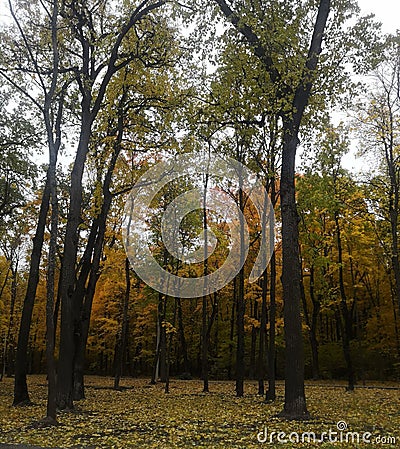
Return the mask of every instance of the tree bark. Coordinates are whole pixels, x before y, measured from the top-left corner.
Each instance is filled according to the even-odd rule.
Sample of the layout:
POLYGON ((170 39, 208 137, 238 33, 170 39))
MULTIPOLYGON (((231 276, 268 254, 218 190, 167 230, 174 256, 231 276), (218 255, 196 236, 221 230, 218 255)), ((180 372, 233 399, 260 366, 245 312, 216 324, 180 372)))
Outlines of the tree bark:
POLYGON ((184 328, 183 319, 182 307, 181 298, 178 297, 177 300, 178 323, 178 327, 180 344, 182 353, 183 363, 183 370, 186 375, 190 375, 190 368, 189 361, 188 357, 187 344, 185 336, 185 332, 184 328))
MULTIPOLYGON (((78 328, 80 305, 74 302, 74 291, 76 279, 75 273, 78 247, 79 234, 78 230, 81 222, 81 212, 83 188, 82 183, 83 172, 89 143, 92 120, 91 114, 83 111, 81 134, 73 168, 71 174, 70 197, 70 204, 66 228, 63 261, 60 281, 62 286, 61 295, 61 313, 59 357, 57 383, 57 405, 59 409, 73 409, 73 380, 74 362, 76 346, 78 328)), ((90 96, 82 101, 87 104, 82 109, 87 111, 90 107, 90 96)))
MULTIPOLYGON (((236 310, 237 314, 236 318, 237 332, 236 368, 236 387, 235 389, 237 397, 242 397, 244 394, 244 376, 245 372, 244 359, 245 352, 244 329, 245 301, 244 299, 245 291, 244 282, 245 280, 244 265, 240 270, 237 276, 238 287, 237 294, 237 301, 236 310)), ((240 216, 240 257, 244 258, 245 251, 244 238, 244 218, 242 214, 240 216)), ((242 213, 244 209, 244 193, 242 189, 242 184, 241 182, 239 193, 239 206, 242 213)))
POLYGON ((228 370, 227 375, 229 380, 233 379, 232 378, 232 367, 233 363, 232 361, 233 355, 234 337, 235 321, 235 317, 237 297, 237 277, 235 277, 233 281, 233 292, 232 305, 230 321, 229 348, 229 353, 228 370))
POLYGON ((295 169, 295 156, 298 143, 297 135, 290 125, 286 125, 287 130, 285 136, 284 151, 282 160, 281 189, 282 239, 282 278, 284 306, 285 340, 285 405, 282 415, 289 418, 298 418, 308 416, 306 405, 304 387, 304 358, 302 334, 302 326, 300 304, 301 292, 300 287, 301 277, 301 268, 298 243, 298 217, 296 208, 294 179, 295 169))
POLYGON ((92 305, 98 279, 100 275, 100 262, 104 243, 108 214, 112 204, 113 196, 110 191, 114 169, 120 153, 124 130, 123 124, 124 116, 124 107, 126 99, 126 92, 124 92, 121 99, 118 110, 117 138, 115 142, 114 150, 109 163, 102 187, 103 199, 101 210, 98 216, 93 220, 88 240, 81 262, 81 270, 75 288, 73 302, 79 306, 80 314, 77 322, 78 336, 76 343, 74 363, 74 373, 73 400, 85 399, 84 382, 84 367, 86 347, 89 331, 92 305))
POLYGON ((56 162, 58 149, 53 149, 53 154, 50 154, 50 161, 51 175, 50 179, 51 201, 51 224, 47 276, 46 322, 46 356, 47 368, 48 390, 46 418, 49 422, 56 423, 56 369, 54 356, 55 342, 54 309, 55 279, 57 239, 58 231, 58 204, 57 193, 56 162))
POLYGON ((310 295, 313 306, 310 327, 310 341, 312 353, 312 375, 314 380, 319 379, 319 356, 318 347, 319 345, 317 335, 317 327, 321 306, 321 302, 322 298, 321 295, 315 295, 314 285, 315 279, 314 267, 311 267, 310 286, 310 295))
MULTIPOLYGON (((13 373, 13 355, 15 347, 15 341, 14 344, 14 349, 11 343, 12 336, 12 332, 14 325, 14 315, 15 305, 17 294, 17 287, 18 265, 18 257, 13 268, 14 260, 9 260, 10 266, 9 270, 10 270, 12 275, 11 280, 11 291, 10 302, 9 319, 7 332, 5 337, 3 353, 3 362, 2 371, 0 375, 0 381, 6 375, 11 377, 13 373)), ((9 271, 8 270, 7 272, 5 283, 7 282, 8 275, 9 271)))
POLYGON ((208 235, 207 212, 207 194, 209 175, 207 172, 204 177, 203 192, 203 232, 204 238, 203 249, 204 257, 203 264, 204 290, 204 294, 202 298, 202 337, 201 358, 202 370, 203 388, 203 392, 209 392, 208 365, 208 350, 207 325, 208 325, 207 320, 208 315, 207 306, 207 294, 206 296, 207 286, 206 281, 208 273, 208 235))
POLYGON ((308 329, 308 333, 310 344, 311 352, 312 376, 314 380, 319 379, 318 356, 318 341, 316 335, 317 318, 319 313, 320 305, 317 301, 315 297, 314 290, 314 267, 313 264, 310 268, 310 285, 309 289, 311 301, 312 303, 311 320, 306 297, 304 282, 304 275, 302 271, 301 289, 301 293, 305 323, 308 329))
POLYGON ((117 338, 117 343, 116 347, 117 349, 115 370, 114 385, 114 389, 119 389, 119 385, 121 376, 123 371, 123 366, 124 358, 126 350, 126 346, 128 330, 129 316, 128 312, 129 306, 130 291, 131 287, 129 259, 127 257, 125 260, 125 267, 126 287, 125 294, 123 298, 122 307, 122 320, 120 332, 120 338, 117 338))
POLYGON ((257 363, 258 390, 259 395, 263 396, 265 391, 264 383, 265 371, 265 360, 266 336, 267 328, 266 330, 267 320, 267 310, 268 276, 268 271, 269 270, 265 269, 262 280, 262 296, 261 311, 260 322, 259 345, 259 349, 257 363))
POLYGON ((202 370, 203 388, 203 392, 209 392, 208 366, 208 352, 207 329, 207 296, 203 296, 202 301, 202 341, 201 360, 202 370))
POLYGON ((276 346, 275 342, 276 330, 276 256, 274 251, 271 257, 270 266, 270 302, 269 325, 270 323, 269 332, 268 357, 268 389, 265 398, 267 402, 273 402, 276 398, 276 346))
POLYGON ((166 298, 159 292, 158 298, 157 321, 157 328, 156 349, 154 361, 153 366, 153 370, 152 375, 151 384, 155 384, 159 377, 162 382, 165 382, 166 378, 166 334, 164 324, 165 317, 166 311, 166 298))
MULTIPOLYGON (((249 376, 250 379, 254 380, 256 377, 256 347, 257 337, 260 329, 253 324, 252 326, 251 333, 250 359, 249 376)), ((256 299, 253 304, 253 318, 257 320, 258 320, 258 303, 256 299)))
POLYGON ((354 391, 354 372, 351 353, 350 344, 352 333, 352 321, 347 302, 347 297, 344 283, 342 246, 341 237, 341 233, 339 221, 339 214, 336 210, 334 214, 335 222, 337 243, 338 255, 339 284, 341 301, 340 302, 340 311, 344 322, 342 327, 341 325, 342 335, 342 345, 348 373, 348 384, 347 391, 354 391))
POLYGON ((27 382, 28 354, 28 347, 33 308, 39 279, 39 274, 40 262, 43 244, 46 219, 49 207, 50 195, 49 170, 48 170, 45 185, 41 201, 37 225, 34 238, 30 261, 29 274, 19 329, 16 356, 13 406, 24 405, 31 403, 28 391, 27 382))

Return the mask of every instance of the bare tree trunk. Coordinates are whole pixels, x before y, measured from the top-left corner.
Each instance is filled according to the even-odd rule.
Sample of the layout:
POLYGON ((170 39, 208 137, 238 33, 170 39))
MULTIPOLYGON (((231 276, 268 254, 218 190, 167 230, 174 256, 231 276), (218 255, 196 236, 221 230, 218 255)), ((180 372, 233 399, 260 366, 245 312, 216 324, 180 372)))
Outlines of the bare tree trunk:
POLYGON ((207 319, 208 315, 207 306, 207 286, 206 281, 208 273, 208 237, 207 214, 207 194, 209 175, 208 173, 204 176, 203 195, 203 225, 204 245, 203 249, 204 255, 203 267, 204 285, 204 294, 202 298, 202 348, 201 352, 203 387, 203 392, 209 392, 208 365, 208 349, 207 326, 207 319))
POLYGON ((76 281, 75 268, 77 257, 79 234, 79 226, 81 222, 81 212, 83 188, 82 183, 83 172, 89 143, 92 120, 91 114, 87 112, 90 107, 91 95, 83 101, 88 104, 83 107, 81 132, 79 144, 71 174, 70 201, 66 230, 62 269, 60 280, 62 288, 61 307, 60 341, 57 386, 57 405, 59 409, 73 409, 73 403, 74 365, 79 318, 80 305, 74 302, 74 290, 76 281))
MULTIPOLYGON (((237 298, 237 315, 236 319, 237 329, 237 340, 236 363, 236 397, 242 397, 244 393, 244 376, 245 372, 244 361, 245 350, 244 331, 244 326, 245 304, 244 297, 245 293, 244 284, 245 276, 244 271, 244 267, 242 267, 237 276, 238 283, 237 298)), ((245 253, 244 242, 244 218, 242 214, 239 216, 240 222, 240 257, 243 258, 245 253)), ((239 193, 239 206, 241 211, 243 212, 244 206, 244 194, 242 188, 242 184, 241 182, 239 193)))
POLYGON ((0 380, 2 379, 4 375, 11 377, 13 373, 13 356, 15 348, 15 341, 13 348, 12 341, 12 333, 14 325, 14 315, 15 305, 17 294, 17 287, 18 265, 18 257, 16 261, 10 260, 10 269, 12 274, 11 281, 11 291, 10 302, 9 319, 7 333, 5 339, 4 345, 3 362, 3 367, 0 380), (15 266, 11 265, 15 262, 15 266))
POLYGON ((310 327, 310 341, 312 353, 312 371, 313 379, 316 380, 320 378, 319 371, 319 358, 317 332, 317 328, 318 320, 320 312, 322 296, 320 295, 315 296, 314 286, 315 278, 314 271, 314 267, 311 268, 310 287, 310 295, 312 302, 313 306, 310 327))
POLYGON ((354 391, 354 372, 350 347, 350 341, 352 333, 352 321, 347 302, 347 298, 344 284, 343 267, 342 245, 341 238, 341 232, 339 222, 339 215, 336 210, 334 215, 335 219, 336 235, 337 239, 339 280, 340 294, 341 299, 340 306, 340 311, 344 322, 342 327, 341 325, 342 333, 342 340, 343 350, 348 372, 348 384, 347 391, 354 391))
MULTIPOLYGON (((165 393, 169 393, 170 377, 170 371, 171 359, 170 361, 173 339, 173 337, 175 329, 171 329, 169 329, 169 331, 166 335, 167 346, 166 355, 166 367, 165 388, 165 393)), ((175 327, 176 320, 177 304, 176 298, 175 297, 174 307, 173 322, 172 324, 173 328, 175 327)))
POLYGON ((230 321, 230 331, 229 350, 228 375, 228 379, 231 380, 232 378, 232 368, 233 362, 232 360, 233 356, 234 334, 235 322, 235 318, 237 295, 237 277, 235 277, 233 281, 233 292, 232 305, 230 321))
POLYGON ((161 345, 161 322, 160 317, 162 313, 162 294, 159 292, 158 299, 157 319, 156 326, 156 347, 154 359, 153 364, 152 377, 150 383, 154 385, 159 377, 159 365, 161 345))
POLYGON ((203 296, 202 301, 202 342, 201 349, 202 370, 203 388, 203 392, 209 392, 208 366, 208 353, 207 330, 207 314, 208 316, 207 308, 207 296, 203 296))
POLYGON ((167 374, 167 335, 165 325, 166 314, 167 308, 167 297, 161 295, 162 301, 162 313, 160 317, 159 316, 160 322, 160 338, 159 361, 159 373, 161 382, 166 382, 167 374))
POLYGON ((268 271, 269 270, 265 269, 263 274, 262 281, 262 302, 261 306, 260 329, 259 348, 257 364, 258 388, 258 394, 263 396, 265 392, 264 380, 265 374, 265 361, 266 336, 267 328, 266 330, 267 320, 267 305, 268 275, 268 271))
POLYGON ((312 375, 314 380, 319 379, 318 356, 318 341, 316 336, 316 332, 317 320, 319 312, 320 306, 319 302, 316 300, 314 292, 314 267, 315 266, 311 265, 310 270, 310 285, 309 290, 312 303, 311 321, 306 298, 304 283, 304 275, 302 274, 301 288, 301 292, 303 307, 305 322, 308 329, 308 334, 310 343, 312 358, 311 360, 312 364, 312 375))
POLYGON ((39 270, 47 215, 49 207, 50 194, 49 173, 48 171, 40 207, 38 221, 35 233, 31 255, 28 281, 21 318, 19 330, 16 356, 13 406, 29 404, 30 401, 27 384, 28 352, 29 335, 30 331, 33 309, 39 277, 39 270))
POLYGON ((56 424, 56 371, 54 355, 55 343, 54 308, 55 281, 56 259, 56 255, 58 228, 58 206, 57 191, 56 168, 57 153, 59 149, 54 149, 50 157, 51 176, 50 180, 51 200, 51 226, 47 276, 47 289, 46 312, 46 354, 47 368, 48 392, 46 418, 45 419, 48 424, 56 424))
POLYGON ((187 344, 186 340, 185 335, 183 320, 182 305, 181 300, 178 296, 177 300, 178 316, 178 317, 179 336, 181 349, 182 350, 183 364, 183 370, 186 375, 190 375, 190 369, 187 348, 187 344))
POLYGON ((126 100, 126 92, 124 91, 118 107, 118 112, 117 135, 113 151, 102 186, 103 202, 100 213, 95 219, 92 224, 86 247, 81 262, 81 270, 75 286, 74 297, 74 302, 79 306, 80 314, 77 322, 78 334, 79 338, 76 339, 76 343, 74 363, 74 371, 73 400, 85 399, 84 383, 84 367, 86 347, 89 331, 92 305, 98 279, 100 275, 100 262, 103 249, 108 214, 112 204, 113 196, 110 191, 114 169, 120 153, 124 130, 123 122, 124 118, 124 108, 126 100))
POLYGON ((131 284, 129 268, 129 260, 127 257, 125 260, 125 266, 126 288, 125 294, 123 299, 122 310, 122 320, 120 332, 120 336, 119 340, 116 345, 117 349, 116 363, 115 372, 114 385, 114 389, 119 389, 120 378, 122 374, 124 358, 126 350, 127 335, 128 329, 129 317, 128 312, 131 284))
MULTIPOLYGON (((250 357, 249 378, 253 380, 256 378, 256 347, 257 337, 260 329, 253 324, 252 326, 251 335, 250 357)), ((258 303, 256 299, 253 304, 253 313, 252 315, 255 320, 258 320, 258 303)))
POLYGON ((266 401, 271 402, 275 401, 276 397, 276 349, 275 345, 276 325, 276 256, 274 251, 271 258, 270 265, 270 305, 269 322, 270 326, 269 331, 268 360, 268 389, 266 395, 266 401))

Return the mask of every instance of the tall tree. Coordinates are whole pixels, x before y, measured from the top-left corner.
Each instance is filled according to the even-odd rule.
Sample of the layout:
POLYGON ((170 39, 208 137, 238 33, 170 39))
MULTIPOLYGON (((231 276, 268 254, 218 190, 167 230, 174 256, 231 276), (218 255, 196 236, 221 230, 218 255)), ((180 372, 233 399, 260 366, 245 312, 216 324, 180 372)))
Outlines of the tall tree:
POLYGON ((282 280, 284 300, 285 338, 286 347, 285 367, 285 403, 282 415, 289 418, 299 418, 308 416, 304 390, 304 363, 300 306, 301 293, 300 288, 300 275, 301 271, 298 246, 298 217, 296 208, 294 179, 295 175, 295 162, 296 152, 299 142, 299 132, 305 109, 309 100, 319 56, 322 50, 322 41, 330 9, 330 0, 320 0, 307 55, 302 72, 297 82, 292 86, 280 84, 281 75, 272 58, 268 47, 260 39, 251 26, 247 24, 240 15, 240 11, 236 12, 223 0, 215 0, 224 15, 246 39, 255 53, 261 60, 273 83, 277 85, 277 95, 283 99, 285 105, 281 113, 283 125, 283 142, 282 165, 280 181, 280 189, 282 224, 282 243, 283 265, 282 280))
MULTIPOLYGON (((33 242, 28 283, 24 303, 20 326, 17 349, 14 394, 14 406, 30 402, 26 381, 27 359, 27 351, 32 313, 39 276, 39 269, 47 214, 51 195, 55 198, 56 192, 56 168, 58 152, 61 145, 61 128, 64 96, 71 80, 65 79, 59 80, 58 5, 54 2, 50 2, 49 9, 44 5, 38 5, 31 11, 20 18, 15 11, 15 5, 11 0, 7 3, 14 22, 14 30, 18 40, 17 46, 11 39, 6 38, 1 60, 4 66, 0 68, 0 73, 9 84, 27 99, 42 117, 44 130, 49 152, 49 163, 46 175, 46 182, 43 192, 35 236, 33 242), (49 47, 37 45, 37 34, 41 34, 50 43, 49 47), (36 92, 31 87, 32 83, 38 90, 39 94, 35 96, 36 92), (14 61, 24 61, 22 64, 14 61)), ((16 2, 21 11, 26 12, 27 5, 16 2)), ((57 210, 54 203, 56 215, 57 210)))
POLYGON ((380 158, 374 161, 375 166, 369 177, 371 204, 377 215, 385 218, 390 226, 386 239, 384 224, 379 231, 383 242, 387 242, 386 251, 391 263, 391 269, 394 281, 394 289, 395 297, 400 312, 400 276, 399 231, 400 188, 399 151, 400 135, 399 131, 400 117, 400 39, 398 35, 388 39, 382 62, 373 75, 374 83, 367 91, 367 96, 358 107, 358 115, 356 123, 359 127, 362 143, 361 154, 367 156, 378 153, 380 158))
MULTIPOLYGON (((214 0, 223 15, 243 37, 260 61, 273 87, 273 91, 279 104, 277 113, 282 121, 283 144, 280 183, 283 270, 281 279, 283 287, 286 355, 285 360, 285 404, 282 416, 290 418, 300 418, 308 415, 304 392, 304 361, 302 340, 300 307, 301 299, 301 270, 298 245, 298 218, 295 199, 295 162, 301 127, 306 122, 306 106, 313 104, 323 110, 334 90, 338 92, 344 88, 344 83, 347 78, 342 66, 336 63, 338 57, 343 61, 350 61, 352 57, 356 57, 360 45, 367 45, 371 47, 376 44, 376 33, 370 17, 362 18, 349 30, 345 25, 347 18, 358 11, 354 4, 334 5, 332 20, 328 21, 331 4, 330 0, 320 0, 317 5, 313 2, 306 2, 300 5, 296 2, 285 2, 271 1, 267 3, 239 1, 229 3, 224 0, 214 0), (319 70, 318 64, 324 41, 328 50, 319 70), (316 84, 324 87, 326 96, 313 95, 316 84), (367 27, 371 27, 371 34, 361 33, 367 27), (336 43, 345 41, 349 44, 341 46, 336 43), (328 38, 323 40, 326 32, 328 38)), ((358 67, 358 72, 374 63, 375 53, 371 52, 358 67)))
POLYGON ((59 373, 57 379, 57 404, 60 409, 73 408, 73 370, 79 314, 81 298, 75 298, 74 293, 76 278, 76 267, 83 198, 83 176, 93 124, 102 106, 111 79, 121 69, 138 57, 151 67, 154 55, 146 53, 146 47, 153 35, 149 33, 142 33, 141 28, 152 21, 145 22, 151 13, 164 5, 166 0, 146 1, 136 5, 130 5, 121 16, 111 20, 111 13, 108 9, 108 3, 104 1, 99 3, 75 2, 63 5, 61 14, 69 31, 70 57, 77 62, 75 70, 81 99, 79 140, 71 173, 69 208, 65 234, 65 241, 60 281, 61 285, 61 317, 59 363, 59 373), (104 25, 107 21, 109 30, 105 33, 104 25), (129 45, 129 39, 133 39, 132 45, 129 45), (103 48, 100 53, 97 48, 103 48), (139 40, 135 39, 135 33, 139 40))
POLYGON ((56 370, 54 354, 55 346, 54 303, 54 298, 56 291, 56 261, 59 212, 58 208, 57 179, 57 159, 61 144, 61 124, 63 116, 63 102, 65 92, 62 92, 54 116, 53 113, 53 105, 54 99, 57 94, 60 56, 58 43, 59 35, 58 22, 59 18, 58 13, 58 1, 56 0, 52 3, 49 15, 49 21, 51 32, 51 40, 53 71, 51 85, 46 93, 44 105, 44 117, 49 148, 49 158, 48 179, 50 194, 51 213, 50 224, 50 238, 48 256, 47 279, 46 312, 46 353, 48 388, 47 408, 45 422, 56 425, 56 370))

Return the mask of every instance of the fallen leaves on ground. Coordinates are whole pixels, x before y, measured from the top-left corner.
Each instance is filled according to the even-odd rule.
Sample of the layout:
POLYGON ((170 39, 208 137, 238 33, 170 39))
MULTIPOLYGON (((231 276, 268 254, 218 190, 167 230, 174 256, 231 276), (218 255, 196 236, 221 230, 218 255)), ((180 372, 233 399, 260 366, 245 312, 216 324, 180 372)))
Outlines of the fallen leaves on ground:
POLYGON ((253 382, 246 383, 244 398, 235 398, 233 382, 210 381, 210 393, 202 393, 202 382, 196 380, 190 381, 172 380, 169 394, 164 393, 163 384, 150 385, 147 379, 123 379, 123 390, 117 391, 112 389, 113 379, 94 376, 88 376, 86 380, 86 399, 78 402, 74 411, 58 413, 59 427, 35 428, 31 425, 43 418, 45 413, 47 388, 45 376, 29 376, 29 389, 34 406, 25 407, 12 407, 13 379, 6 378, 0 384, 0 443, 26 444, 48 447, 100 449, 123 448, 188 448, 192 447, 229 449, 276 448, 304 448, 315 447, 327 449, 340 447, 351 448, 372 447, 369 443, 330 442, 316 443, 301 439, 303 432, 314 432, 319 439, 323 432, 337 431, 340 439, 337 423, 343 420, 347 426, 346 432, 370 433, 375 446, 379 446, 378 441, 386 441, 381 446, 388 448, 398 447, 400 443, 400 391, 393 389, 371 388, 360 388, 352 392, 345 392, 343 387, 322 384, 308 383, 306 389, 308 405, 312 418, 306 422, 285 421, 276 417, 283 407, 284 384, 277 385, 277 400, 272 404, 266 404, 257 393, 257 385, 253 382), (286 439, 293 432, 289 440, 284 443, 277 440, 278 432, 285 432, 286 439), (269 439, 264 443, 258 442, 257 435, 262 439, 265 435, 265 428, 269 439), (297 433, 301 442, 295 442, 297 433), (272 432, 276 432, 270 442, 272 432))

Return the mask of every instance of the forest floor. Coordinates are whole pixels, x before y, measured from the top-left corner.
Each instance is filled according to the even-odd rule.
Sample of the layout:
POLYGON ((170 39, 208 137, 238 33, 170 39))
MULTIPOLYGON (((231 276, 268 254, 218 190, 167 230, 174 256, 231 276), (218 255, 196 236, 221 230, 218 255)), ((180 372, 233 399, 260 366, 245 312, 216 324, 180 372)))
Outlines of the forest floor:
POLYGON ((171 380, 169 395, 164 393, 163 384, 150 385, 148 379, 136 379, 124 378, 121 383, 122 391, 112 390, 113 379, 95 376, 87 376, 86 399, 77 403, 74 411, 58 413, 59 426, 50 428, 36 428, 33 424, 45 416, 47 387, 44 376, 29 376, 28 381, 33 405, 28 407, 12 407, 13 379, 5 378, 0 384, 0 449, 42 447, 102 449, 121 448, 188 448, 192 447, 229 449, 276 448, 357 448, 378 447, 393 448, 400 447, 400 392, 395 384, 367 384, 368 388, 357 388, 353 393, 345 392, 344 383, 340 389, 337 381, 334 385, 323 382, 307 382, 306 391, 308 408, 312 416, 310 420, 299 422, 282 420, 276 416, 283 408, 284 391, 283 383, 277 382, 277 400, 272 404, 266 404, 258 394, 256 382, 246 382, 244 398, 236 398, 234 392, 234 382, 210 381, 210 393, 203 394, 201 381, 171 380))

